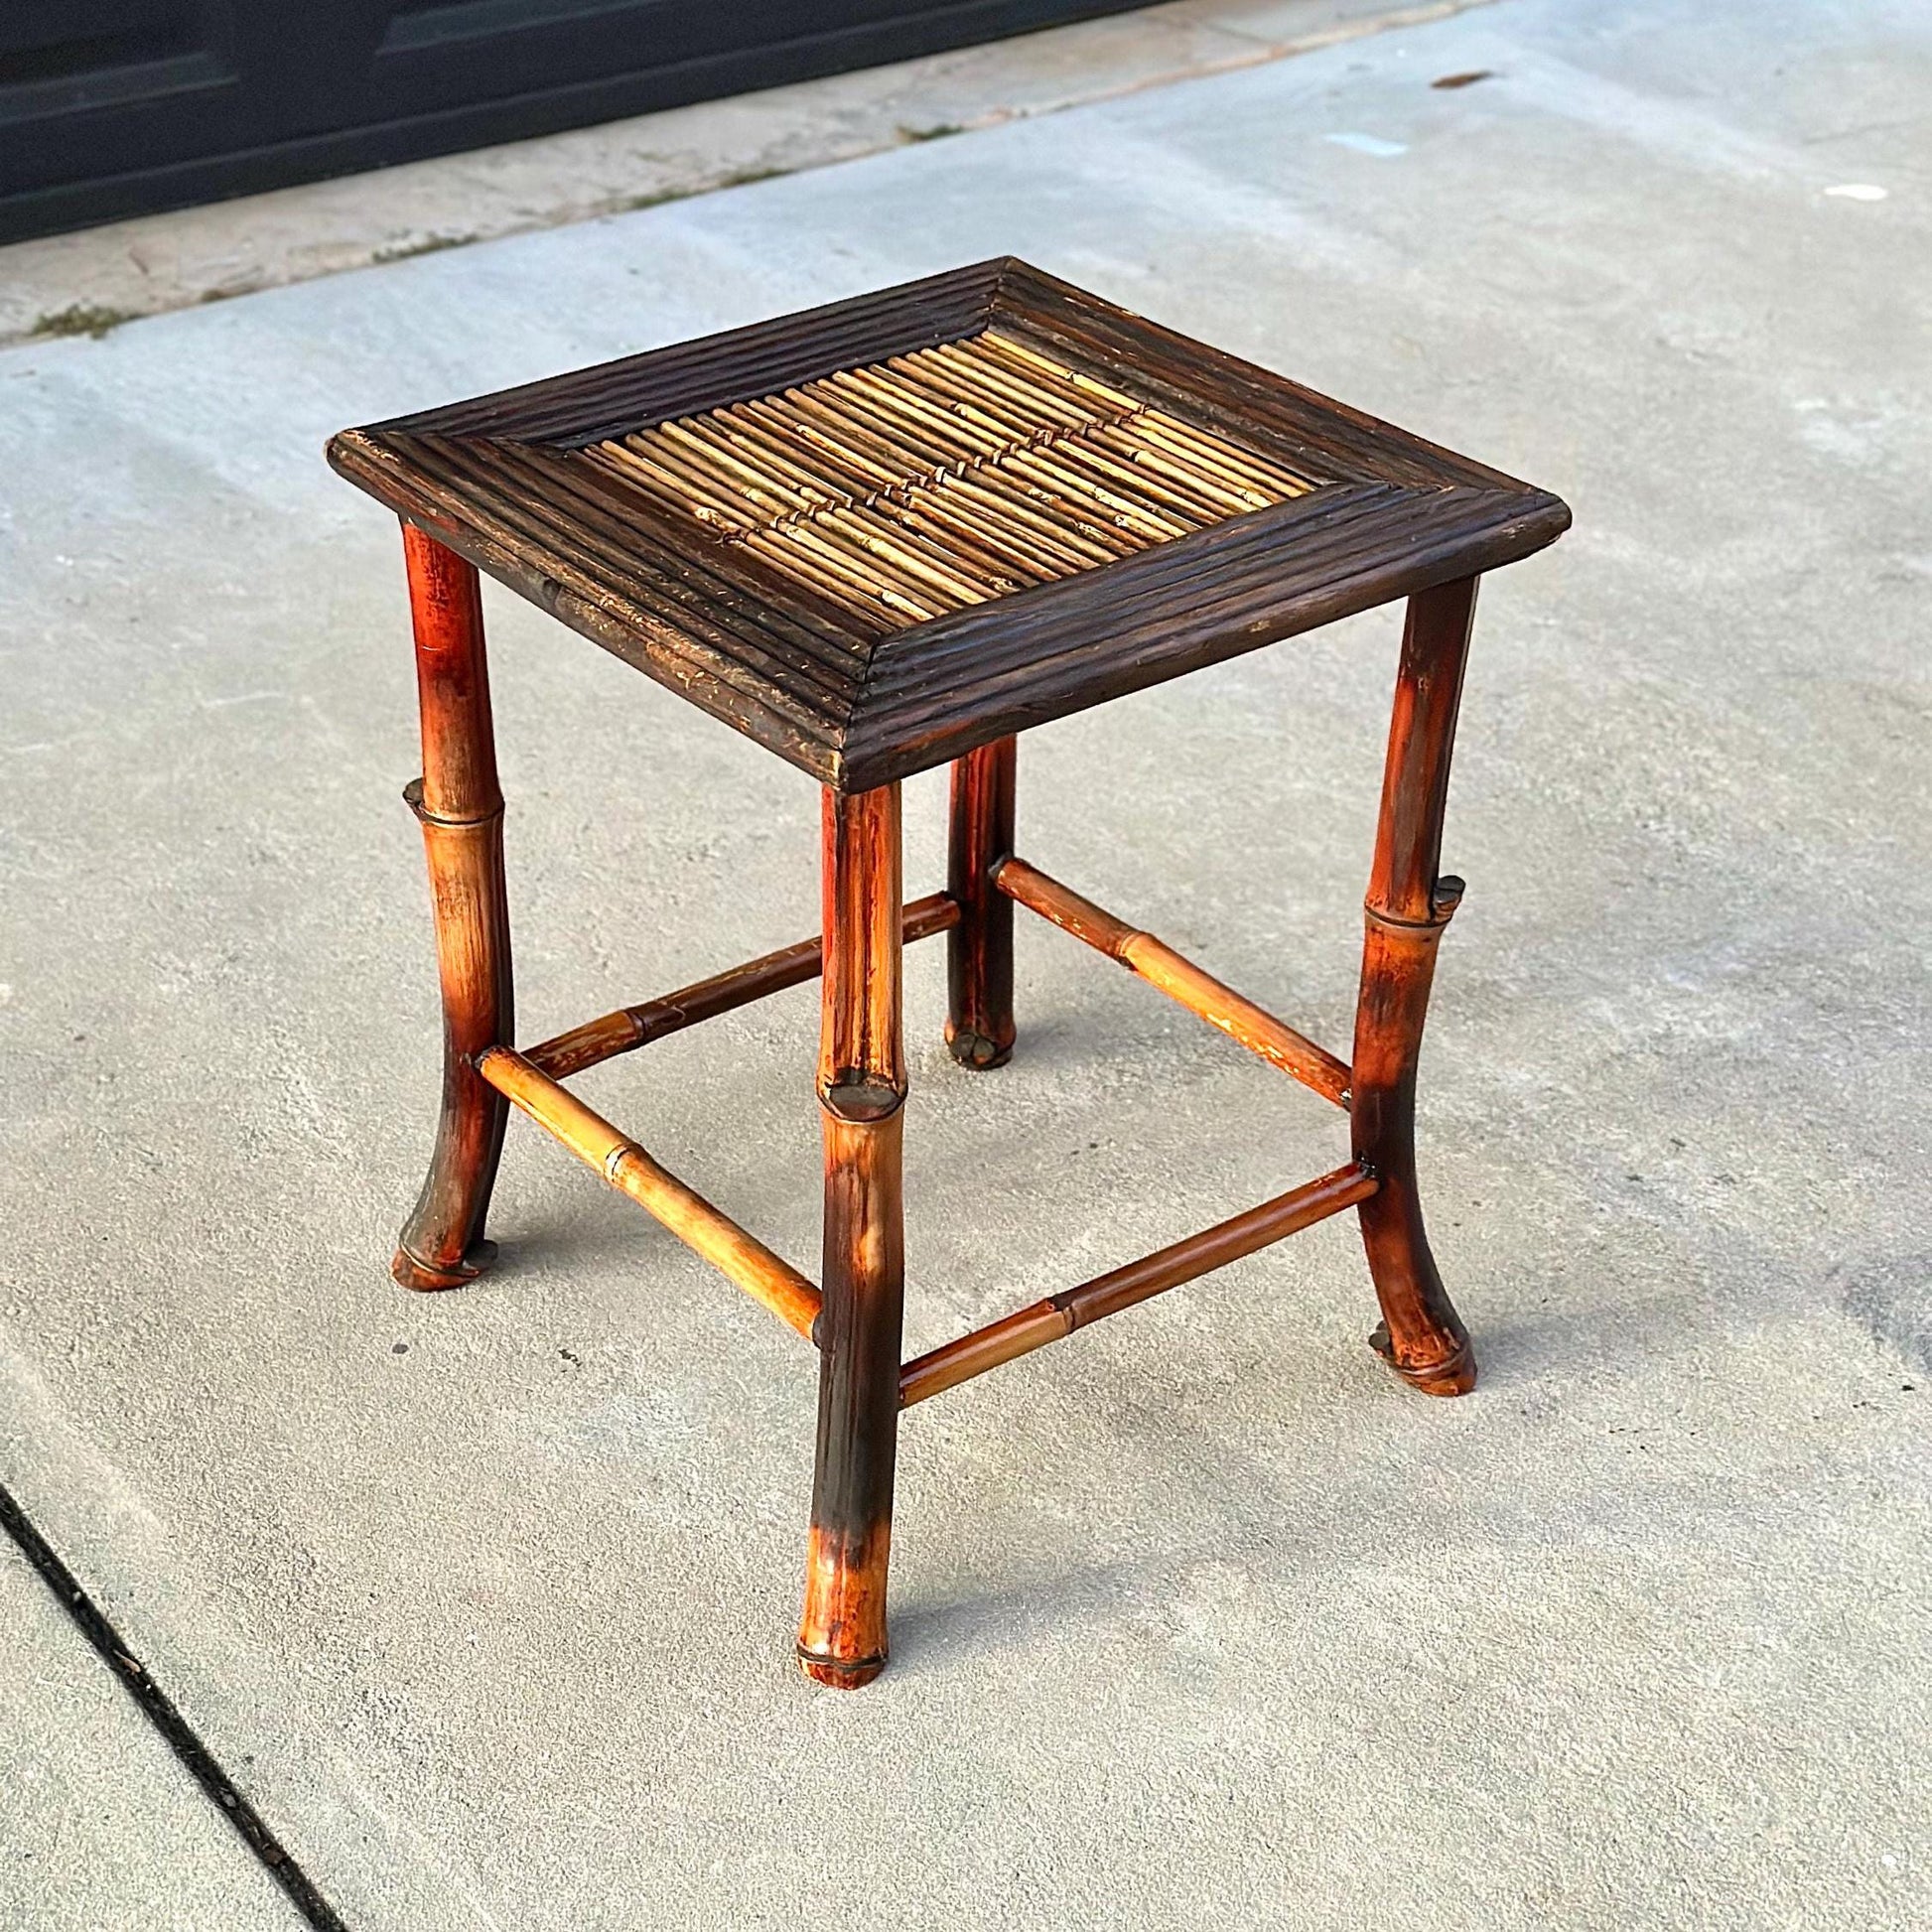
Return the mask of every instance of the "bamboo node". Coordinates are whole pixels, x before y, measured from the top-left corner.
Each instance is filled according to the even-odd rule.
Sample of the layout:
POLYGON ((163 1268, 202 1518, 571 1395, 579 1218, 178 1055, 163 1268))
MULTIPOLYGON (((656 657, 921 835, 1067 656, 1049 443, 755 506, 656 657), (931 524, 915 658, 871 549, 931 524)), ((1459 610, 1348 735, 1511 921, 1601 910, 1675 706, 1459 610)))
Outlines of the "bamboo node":
POLYGON ((860 1069, 842 1068, 837 1071, 831 1081, 820 1086, 819 1097, 824 1108, 839 1120, 855 1124, 875 1123, 889 1118, 903 1105, 905 1088, 860 1069))
POLYGON ((1446 876, 1437 881, 1432 891, 1429 915, 1419 919, 1407 918, 1369 902, 1364 908, 1367 920, 1395 935, 1440 935, 1450 922, 1459 905, 1466 886, 1460 878, 1446 876))
POLYGON ((501 800, 488 812, 469 817, 455 817, 430 812, 424 803, 424 779, 419 776, 405 785, 402 794, 404 801, 421 824, 460 829, 487 825, 504 816, 504 807, 501 800))

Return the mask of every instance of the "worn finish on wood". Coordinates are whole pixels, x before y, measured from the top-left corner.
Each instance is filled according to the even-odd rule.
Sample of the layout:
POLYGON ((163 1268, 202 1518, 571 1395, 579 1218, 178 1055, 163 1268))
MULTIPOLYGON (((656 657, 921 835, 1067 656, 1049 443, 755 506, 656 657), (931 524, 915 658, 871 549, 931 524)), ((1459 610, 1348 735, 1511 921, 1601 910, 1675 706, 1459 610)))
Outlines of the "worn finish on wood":
POLYGON ((1381 603, 1514 560, 1552 540, 1569 522, 1558 499, 1170 332, 1008 258, 752 328, 339 436, 329 454, 344 475, 575 627, 838 789, 866 790, 1044 721, 1381 603))
POLYGON ((498 786, 477 571, 466 561, 406 523, 403 533, 415 640, 422 736, 423 775, 404 792, 422 827, 432 892, 444 1020, 444 1077, 435 1146, 421 1194, 400 1235, 391 1270, 401 1286, 422 1292, 456 1287, 475 1278, 494 1255, 483 1231, 505 1129, 505 1103, 476 1074, 474 1054, 510 1035, 512 1017, 511 955, 502 850, 502 797, 498 786))
POLYGON ((1354 1206, 1384 1317, 1374 1344, 1420 1390, 1456 1395, 1474 1384, 1474 1356, 1429 1253, 1413 1148, 1417 1068, 1438 945, 1462 887, 1438 873, 1450 756, 1478 575, 1550 542, 1569 522, 1558 499, 1170 332, 1008 259, 340 437, 331 461, 404 516, 421 679, 425 775, 408 793, 423 823, 436 905, 447 1035, 444 1110, 430 1175, 395 1264, 409 1287, 455 1286, 488 1258, 482 1224, 510 1101, 818 1346, 820 1374, 815 1472, 798 1660, 819 1683, 855 1688, 884 1668, 897 1416, 906 1407, 1354 1206), (969 1069, 1001 1065, 1014 1051, 1014 904, 1037 911, 1350 1113, 1352 1160, 1333 1173, 900 1365, 903 1302, 901 952, 906 941, 948 932, 948 1048, 969 1069), (1015 856, 1017 734, 1025 728, 1404 595, 1409 600, 1370 885, 1352 1068, 1162 943, 1015 856), (501 827, 477 586, 478 566, 820 779, 824 789, 822 933, 517 1052, 512 1043, 501 827), (824 1142, 823 1293, 559 1084, 570 1073, 822 974, 818 1090, 824 1142), (947 892, 902 904, 898 778, 952 759, 947 892))
POLYGON ((1151 934, 1132 926, 1016 856, 998 865, 993 881, 1001 894, 1023 904, 1116 961, 1261 1057, 1335 1103, 1346 1105, 1351 1081, 1348 1065, 1217 980, 1151 934))
POLYGON ((1036 1304, 935 1349, 905 1365, 900 1376, 900 1406, 910 1406, 1058 1339, 1079 1328, 1230 1263, 1345 1209, 1373 1198, 1379 1184, 1375 1174, 1353 1163, 1162 1250, 1036 1304))
POLYGON ((994 869, 1011 853, 1015 835, 1017 741, 1009 737, 980 748, 953 763, 950 790, 948 890, 962 914, 948 941, 949 1010, 945 1037, 955 1061, 982 1070, 1005 1064, 1017 1039, 1013 1008, 1013 905, 994 884, 994 869))
POLYGON ((797 1646, 804 1672, 827 1685, 852 1689, 877 1676, 887 1659, 886 1589, 891 1538, 903 1292, 901 1133, 906 1080, 901 1040, 900 803, 897 784, 858 794, 825 793, 822 866, 824 958, 818 1086, 824 1133, 825 1189, 817 1448, 805 1593, 797 1646))
POLYGON ((1403 1378, 1431 1395, 1459 1395, 1473 1387, 1477 1369, 1467 1333, 1443 1286, 1426 1234, 1416 1178, 1414 1133, 1416 1075, 1438 945, 1463 892, 1461 880, 1438 876, 1451 753, 1477 586, 1465 579, 1412 600, 1403 638, 1375 851, 1365 908, 1365 939, 1354 1050, 1355 1089, 1350 1126, 1355 1157, 1380 1176, 1383 1186, 1359 1209, 1362 1233, 1384 1319, 1372 1342, 1403 1378))
MULTIPOLYGON (((699 1023, 820 976, 823 960, 823 935, 815 935, 665 996, 601 1017, 525 1050, 525 1058, 550 1077, 560 1079, 699 1023)), ((961 916, 959 903, 942 892, 905 905, 901 923, 902 942, 911 943, 957 926, 961 916)))
POLYGON ((820 1310, 820 1294, 801 1274, 661 1166, 647 1152, 514 1050, 497 1045, 480 1055, 480 1076, 619 1189, 640 1204, 671 1232, 803 1335, 811 1337, 820 1310))

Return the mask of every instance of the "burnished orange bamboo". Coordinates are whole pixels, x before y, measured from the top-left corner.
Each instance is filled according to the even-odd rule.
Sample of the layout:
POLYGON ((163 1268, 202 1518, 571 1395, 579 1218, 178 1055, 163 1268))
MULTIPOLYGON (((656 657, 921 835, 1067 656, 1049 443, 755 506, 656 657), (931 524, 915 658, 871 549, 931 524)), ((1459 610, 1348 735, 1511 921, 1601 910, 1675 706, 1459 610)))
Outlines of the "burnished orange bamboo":
POLYGON ((1350 1164, 1219 1224, 1102 1276, 1051 1297, 916 1358, 900 1370, 900 1407, 910 1406, 1059 1339, 1072 1331, 1217 1269, 1373 1196, 1379 1184, 1375 1175, 1358 1164, 1350 1164))
POLYGON ((475 1073, 474 1054, 510 1035, 513 1005, 509 930, 502 851, 502 800, 496 769, 478 574, 474 566, 407 522, 402 529, 412 614, 421 719, 423 773, 404 793, 421 826, 432 893, 444 1026, 444 1074, 436 1141, 421 1193, 399 1236, 391 1273, 403 1287, 424 1292, 458 1287, 481 1273, 495 1252, 483 1232, 507 1118, 503 1102, 475 1073))
POLYGON ((1351 1075, 1348 1065, 1193 964, 1153 935, 1122 920, 1021 859, 1009 858, 994 872, 994 883, 1003 893, 1123 965, 1179 1004, 1277 1067, 1338 1105, 1348 1105, 1351 1075))
POLYGON ((949 1005, 945 1035, 951 1055, 961 1064, 981 1071, 1002 1065, 1011 1057, 1016 1037, 1013 999, 1013 902, 994 887, 993 871, 1012 849, 1016 818, 1017 740, 1010 736, 981 747, 953 762, 950 785, 948 890, 962 910, 948 943, 949 1005))
POLYGON ((806 1586, 797 1649, 802 1669, 820 1683, 853 1689, 877 1676, 887 1659, 886 1593, 891 1538, 903 1291, 901 1133, 905 1079, 901 1034, 899 792, 895 784, 856 794, 824 793, 823 923, 825 951, 818 1088, 824 1129, 825 1201, 818 1426, 806 1586))
POLYGON ((1466 1330, 1444 1287, 1428 1241, 1417 1185, 1414 1129, 1417 1070, 1438 947, 1463 891, 1461 880, 1437 876, 1451 754, 1478 580, 1464 579, 1426 592, 1410 600, 1395 695, 1375 852, 1365 906, 1365 936, 1354 1047, 1356 1079, 1350 1132, 1356 1156, 1382 1176, 1383 1188, 1360 1210, 1363 1239, 1383 1317, 1371 1341, 1398 1374, 1425 1393, 1453 1397, 1474 1387, 1477 1367, 1466 1330))
MULTIPOLYGON (((603 1016, 522 1051, 531 1064, 555 1079, 565 1079, 594 1065, 684 1029, 820 976, 823 960, 823 935, 818 934, 658 998, 603 1016)), ((903 907, 901 938, 906 944, 943 932, 960 922, 960 904, 947 893, 936 893, 903 907)))
POLYGON ((513 1049, 496 1046, 479 1056, 479 1075, 622 1192, 642 1205, 671 1232, 803 1335, 811 1337, 822 1300, 807 1279, 661 1166, 647 1152, 513 1049))

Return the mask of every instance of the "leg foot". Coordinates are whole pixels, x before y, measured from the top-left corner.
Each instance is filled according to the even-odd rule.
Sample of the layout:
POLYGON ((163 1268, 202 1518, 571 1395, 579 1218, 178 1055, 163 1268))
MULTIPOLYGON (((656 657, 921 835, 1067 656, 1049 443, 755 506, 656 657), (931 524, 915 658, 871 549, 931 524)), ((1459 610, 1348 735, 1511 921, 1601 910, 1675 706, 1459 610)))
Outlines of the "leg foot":
POLYGON ((799 1648, 798 1665, 815 1685, 823 1685, 832 1691, 862 1691, 885 1667, 885 1655, 863 1659, 857 1664, 835 1664, 831 1658, 822 1658, 815 1651, 799 1648))
POLYGON ((986 1035, 948 1025, 946 1040, 949 1050, 956 1062, 972 1070, 988 1070, 1006 1064, 1012 1058, 1013 1044, 1010 1040, 1004 1045, 986 1035))
POLYGON ((809 1549, 806 1599, 796 1650, 800 1668, 811 1680, 835 1689, 858 1689, 880 1676, 888 1661, 886 1601, 890 1532, 890 1521, 855 1542, 814 1526, 809 1549))
POLYGON ((1370 1337, 1370 1345, 1406 1383, 1428 1395, 1449 1397, 1470 1393, 1476 1384, 1477 1370, 1472 1347, 1466 1338, 1452 1354, 1443 1360, 1420 1364, 1405 1363, 1398 1358, 1387 1323, 1377 1324, 1370 1337))
POLYGON ((486 1239, 474 1244, 453 1267, 427 1263, 399 1244, 391 1264, 391 1276, 403 1288, 416 1292, 435 1292, 459 1288, 478 1278, 494 1263, 497 1253, 496 1243, 486 1239))
POLYGON ((870 1683, 883 1672, 887 1660, 884 1655, 853 1664, 837 1663, 807 1652, 801 1648, 797 1654, 803 1675, 822 1685, 835 1689, 856 1690, 870 1683))

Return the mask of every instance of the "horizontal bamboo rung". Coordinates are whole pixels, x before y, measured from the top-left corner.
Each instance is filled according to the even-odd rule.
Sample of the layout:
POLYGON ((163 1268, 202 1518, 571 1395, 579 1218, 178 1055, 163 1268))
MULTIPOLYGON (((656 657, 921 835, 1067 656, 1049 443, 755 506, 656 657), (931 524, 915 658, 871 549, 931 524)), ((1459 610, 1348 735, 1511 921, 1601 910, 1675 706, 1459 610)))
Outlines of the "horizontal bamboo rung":
POLYGON ((905 1408, 1061 1338, 1079 1328, 1241 1258, 1364 1200, 1377 1191, 1377 1177, 1358 1164, 1351 1164, 1169 1247, 1036 1304, 920 1356, 900 1369, 900 1405, 905 1408))
POLYGON ((993 874, 998 890, 1125 966, 1182 1006, 1307 1086, 1344 1107, 1350 1102, 1350 1066, 1208 974, 1150 933, 1134 927, 1019 858, 1006 858, 993 874))
POLYGON ((806 1278, 653 1160, 646 1152, 516 1051, 497 1045, 477 1056, 480 1075, 620 1190, 635 1200, 692 1249, 809 1339, 821 1306, 821 1295, 806 1278))
MULTIPOLYGON (((688 1027, 813 979, 822 971, 822 936, 815 935, 658 998, 605 1015, 522 1051, 523 1057, 540 1072, 559 1080, 688 1027)), ((902 941, 908 943, 945 931, 959 921, 959 906, 946 893, 935 893, 903 906, 902 941)))

